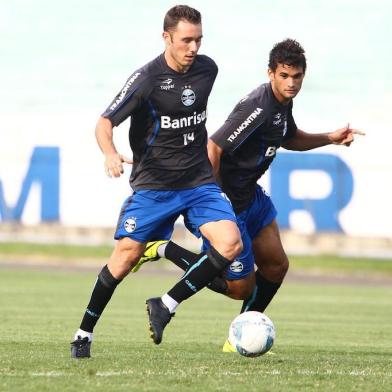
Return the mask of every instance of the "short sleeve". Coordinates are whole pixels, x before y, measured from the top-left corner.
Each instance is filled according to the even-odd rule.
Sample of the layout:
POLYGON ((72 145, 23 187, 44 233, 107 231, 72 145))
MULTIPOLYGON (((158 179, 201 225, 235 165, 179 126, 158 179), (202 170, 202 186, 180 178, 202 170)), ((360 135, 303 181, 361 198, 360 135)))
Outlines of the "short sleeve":
POLYGON ((102 116, 110 120, 113 126, 117 126, 123 122, 127 118, 133 114, 133 112, 137 110, 147 98, 150 90, 149 87, 149 82, 147 76, 140 70, 132 74, 128 79, 122 88, 102 114, 102 116))
POLYGON ((236 106, 220 129, 213 134, 211 138, 214 142, 226 152, 232 152, 242 144, 265 120, 264 110, 261 108, 256 99, 245 97, 236 106))

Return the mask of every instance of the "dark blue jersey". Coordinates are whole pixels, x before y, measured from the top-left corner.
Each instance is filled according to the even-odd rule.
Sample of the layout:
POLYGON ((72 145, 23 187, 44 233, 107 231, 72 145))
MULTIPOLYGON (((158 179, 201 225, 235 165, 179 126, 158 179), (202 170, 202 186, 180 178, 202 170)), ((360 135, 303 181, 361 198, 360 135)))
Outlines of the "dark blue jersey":
POLYGON ((275 157, 277 150, 285 140, 295 135, 297 128, 292 115, 292 101, 287 105, 280 104, 273 94, 271 84, 267 83, 258 87, 238 103, 223 125, 211 138, 215 143, 223 149, 220 165, 220 179, 222 188, 230 199, 237 214, 248 207, 254 198, 257 181, 266 171, 275 157))
POLYGON ((102 115, 110 120, 113 126, 117 126, 131 116, 129 139, 134 162, 130 179, 130 183, 133 189, 183 189, 214 182, 206 147, 208 135, 205 126, 207 115, 207 101, 218 71, 217 67, 213 60, 203 55, 198 55, 187 73, 179 73, 170 68, 163 54, 132 74, 122 89, 102 115))

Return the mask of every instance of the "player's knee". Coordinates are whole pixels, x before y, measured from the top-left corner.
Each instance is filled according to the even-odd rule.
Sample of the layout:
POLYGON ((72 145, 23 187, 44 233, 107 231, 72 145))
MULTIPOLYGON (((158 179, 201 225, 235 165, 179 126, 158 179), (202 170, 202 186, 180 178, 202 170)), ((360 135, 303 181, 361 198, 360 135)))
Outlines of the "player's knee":
POLYGON ((137 263, 140 257, 140 252, 133 249, 122 248, 120 247, 116 247, 112 254, 111 259, 110 257, 109 263, 110 269, 115 277, 121 279, 128 275, 132 269, 137 263))
POLYGON ((282 259, 280 263, 278 263, 276 269, 275 273, 279 276, 280 279, 278 280, 283 280, 288 270, 289 266, 289 261, 287 257, 286 257, 282 259))
POLYGON ((231 258, 229 258, 234 260, 234 258, 240 255, 243 249, 243 243, 241 237, 239 237, 234 243, 232 246, 232 250, 233 254, 231 258))
POLYGON ((254 285, 249 282, 241 280, 237 280, 239 281, 227 281, 228 285, 227 296, 228 296, 233 299, 240 300, 245 300, 249 298, 252 294, 254 289, 254 285))
POLYGON ((287 272, 289 268, 289 261, 287 257, 286 257, 283 263, 282 262, 281 270, 284 274, 284 276, 287 272))
POLYGON ((222 239, 216 246, 214 246, 217 251, 224 257, 229 260, 233 260, 242 252, 243 246, 242 241, 240 236, 233 236, 231 237, 222 239))
POLYGON ((284 278, 289 268, 289 261, 287 257, 288 256, 285 256, 278 260, 273 263, 270 263, 266 265, 262 268, 263 274, 264 277, 270 281, 279 282, 283 281, 284 278))

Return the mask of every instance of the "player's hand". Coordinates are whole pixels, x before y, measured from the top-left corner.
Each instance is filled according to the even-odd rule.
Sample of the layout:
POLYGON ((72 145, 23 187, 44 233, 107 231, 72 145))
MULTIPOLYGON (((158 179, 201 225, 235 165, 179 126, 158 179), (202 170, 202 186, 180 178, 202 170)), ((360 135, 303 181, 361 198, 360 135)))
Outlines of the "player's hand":
POLYGON ((365 133, 356 129, 352 129, 348 123, 347 126, 330 133, 329 136, 331 143, 338 145, 342 145, 349 146, 354 140, 354 135, 356 134, 361 135, 365 135, 365 133))
POLYGON ((120 154, 116 153, 111 153, 113 154, 109 154, 105 155, 105 160, 104 164, 105 168, 105 171, 108 177, 120 177, 124 172, 123 163, 131 164, 134 162, 133 161, 120 154))

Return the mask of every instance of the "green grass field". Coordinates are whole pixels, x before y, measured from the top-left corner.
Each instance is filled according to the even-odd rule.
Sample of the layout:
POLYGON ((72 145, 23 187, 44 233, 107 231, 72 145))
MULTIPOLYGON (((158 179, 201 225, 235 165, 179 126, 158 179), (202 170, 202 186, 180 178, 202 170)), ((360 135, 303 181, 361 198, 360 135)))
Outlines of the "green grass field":
POLYGON ((241 304, 206 290, 181 305, 176 316, 165 330, 164 341, 160 346, 155 346, 148 337, 144 302, 147 297, 163 294, 178 277, 140 273, 125 280, 119 287, 96 329, 91 360, 71 360, 69 342, 78 325, 96 276, 96 272, 60 272, 1 268, 0 292, 1 321, 0 326, 0 391, 11 391, 291 391, 392 391, 392 341, 391 336, 392 314, 392 287, 325 285, 286 283, 266 313, 273 319, 277 332, 277 339, 273 350, 274 354, 252 359, 229 353, 221 353, 221 347, 227 336, 228 326, 241 304))
MULTIPOLYGON (((96 246, 89 246, 62 244, 15 243, 0 242, 0 258, 5 259, 10 258, 23 260, 25 258, 33 258, 40 260, 47 260, 49 263, 58 262, 69 264, 82 263, 85 265, 91 261, 102 260, 102 262, 108 258, 112 251, 113 247, 108 245, 96 246)), ((290 270, 299 270, 316 273, 320 272, 330 274, 336 273, 341 274, 373 276, 380 275, 392 277, 392 259, 374 259, 358 257, 338 257, 331 255, 318 256, 290 255, 290 270)))

